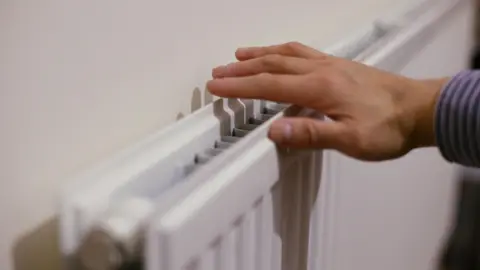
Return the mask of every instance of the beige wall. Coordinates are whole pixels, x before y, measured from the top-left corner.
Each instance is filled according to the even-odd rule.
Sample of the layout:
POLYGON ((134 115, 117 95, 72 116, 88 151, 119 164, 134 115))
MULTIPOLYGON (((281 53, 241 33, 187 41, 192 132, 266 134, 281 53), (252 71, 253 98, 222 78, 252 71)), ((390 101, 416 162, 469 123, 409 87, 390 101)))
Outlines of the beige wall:
POLYGON ((203 87, 212 66, 233 60, 233 51, 237 46, 266 44, 296 40, 317 46, 328 45, 387 11, 393 11, 400 1, 405 6, 407 1, 385 0, 298 0, 255 0, 233 1, 210 0, 198 1, 115 1, 5 0, 0 2, 0 122, 0 270, 58 269, 56 229, 56 195, 64 180, 70 175, 142 136, 175 120, 203 104, 203 87))

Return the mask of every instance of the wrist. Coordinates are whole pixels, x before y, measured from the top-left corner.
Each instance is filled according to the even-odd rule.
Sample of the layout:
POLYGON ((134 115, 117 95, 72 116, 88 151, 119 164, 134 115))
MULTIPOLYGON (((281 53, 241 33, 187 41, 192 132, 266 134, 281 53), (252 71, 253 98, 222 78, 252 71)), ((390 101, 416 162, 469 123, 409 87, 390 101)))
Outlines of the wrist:
POLYGON ((411 86, 407 91, 410 98, 406 99, 410 104, 406 106, 410 111, 407 115, 413 119, 413 127, 410 134, 410 144, 412 148, 427 147, 436 145, 435 132, 435 121, 436 107, 440 93, 445 84, 448 82, 449 78, 439 78, 441 79, 421 80, 411 80, 411 86))

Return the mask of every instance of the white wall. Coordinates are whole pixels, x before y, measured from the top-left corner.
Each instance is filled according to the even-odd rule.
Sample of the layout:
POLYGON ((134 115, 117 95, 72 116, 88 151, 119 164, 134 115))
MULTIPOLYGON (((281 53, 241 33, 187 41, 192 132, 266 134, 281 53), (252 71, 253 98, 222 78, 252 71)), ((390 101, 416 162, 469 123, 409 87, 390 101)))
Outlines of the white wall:
POLYGON ((212 66, 233 60, 233 52, 237 46, 267 44, 297 40, 318 47, 329 45, 381 15, 385 11, 392 11, 402 1, 390 0, 287 0, 255 0, 233 1, 212 0, 196 1, 121 1, 2 0, 0 4, 0 196, 0 270, 58 269, 55 209, 56 193, 66 177, 115 151, 145 134, 174 121, 204 103, 202 94, 212 66))

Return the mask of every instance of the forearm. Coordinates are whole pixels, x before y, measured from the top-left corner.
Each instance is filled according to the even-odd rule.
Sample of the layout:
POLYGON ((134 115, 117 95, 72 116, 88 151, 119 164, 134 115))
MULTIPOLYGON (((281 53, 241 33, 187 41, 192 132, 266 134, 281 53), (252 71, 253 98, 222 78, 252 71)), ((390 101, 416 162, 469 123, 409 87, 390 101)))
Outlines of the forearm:
POLYGON ((464 71, 459 73, 445 84, 438 97, 435 109, 434 130, 436 143, 442 154, 447 160, 453 162, 468 166, 480 167, 480 71, 464 71))

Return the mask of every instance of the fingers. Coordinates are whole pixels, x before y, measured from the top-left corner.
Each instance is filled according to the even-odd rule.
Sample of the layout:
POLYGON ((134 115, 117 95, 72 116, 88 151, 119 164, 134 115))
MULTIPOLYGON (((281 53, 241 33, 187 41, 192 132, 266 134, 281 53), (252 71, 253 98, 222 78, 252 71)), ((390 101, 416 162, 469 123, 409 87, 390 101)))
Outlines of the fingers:
POLYGON ((235 54, 237 59, 241 61, 260 57, 271 54, 277 54, 287 56, 297 57, 309 59, 319 58, 327 56, 327 55, 312 48, 297 42, 290 42, 284 44, 262 47, 255 47, 241 48, 237 50, 235 54))
POLYGON ((207 83, 206 87, 214 95, 222 97, 235 98, 259 99, 296 104, 302 106, 309 107, 315 99, 312 98, 316 96, 307 84, 309 79, 302 75, 285 75, 265 73, 243 77, 230 77, 212 80, 207 83))
POLYGON ((346 128, 342 123, 322 121, 309 118, 293 117, 288 118, 283 118, 278 120, 271 125, 269 133, 269 138, 278 144, 285 147, 302 148, 342 149, 346 132, 346 128))
POLYGON ((305 59, 292 57, 288 57, 275 54, 272 54, 244 61, 233 63, 215 68, 212 72, 212 77, 217 78, 227 77, 246 76, 262 73, 294 74, 303 74, 312 71, 315 67, 314 63, 305 59))

